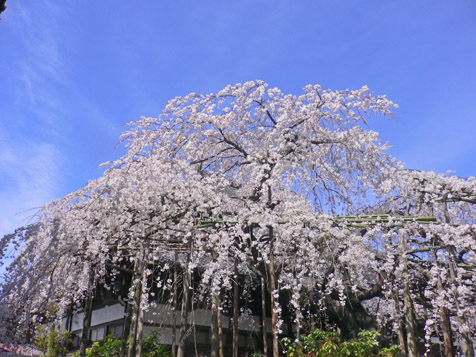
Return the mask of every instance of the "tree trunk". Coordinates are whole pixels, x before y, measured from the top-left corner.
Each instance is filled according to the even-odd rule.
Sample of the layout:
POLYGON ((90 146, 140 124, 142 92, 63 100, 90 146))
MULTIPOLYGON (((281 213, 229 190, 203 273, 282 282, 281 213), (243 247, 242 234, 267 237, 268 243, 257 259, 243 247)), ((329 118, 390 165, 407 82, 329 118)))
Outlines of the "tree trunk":
POLYGON ((132 309, 131 320, 129 335, 129 343, 127 355, 129 357, 135 356, 136 348, 136 338, 137 334, 138 320, 140 308, 141 293, 142 291, 141 282, 137 282, 135 289, 134 300, 132 309))
POLYGON ((442 307, 440 311, 440 315, 442 324, 442 330, 444 338, 445 356, 448 357, 452 357, 454 348, 453 347, 452 334, 449 314, 448 310, 446 307, 442 307))
MULTIPOLYGON (((191 277, 188 271, 188 260, 186 265, 183 271, 183 292, 182 296, 181 317, 180 335, 178 347, 177 357, 185 357, 185 342, 187 335, 187 327, 188 307, 189 297, 190 281, 191 277)), ((187 260, 190 259, 190 256, 187 256, 187 260)))
POLYGON ((173 279, 173 334, 172 339, 173 337, 172 344, 172 357, 176 357, 177 355, 176 344, 176 334, 177 330, 176 326, 176 322, 177 300, 177 283, 178 279, 177 264, 177 253, 175 250, 174 257, 174 271, 173 269, 174 274, 173 279))
POLYGON ((269 233, 270 244, 269 249, 269 271, 270 275, 269 277, 270 281, 271 297, 271 315, 272 323, 273 345, 273 357, 279 357, 278 330, 277 326, 278 320, 278 315, 276 309, 278 303, 275 298, 276 288, 275 272, 274 261, 274 257, 273 244, 274 240, 273 227, 268 227, 269 233))
POLYGON ((233 293, 233 357, 238 357, 238 323, 239 303, 239 299, 238 292, 239 294, 238 285, 238 258, 235 258, 234 266, 234 270, 233 293))
MULTIPOLYGON (((296 307, 296 328, 295 339, 299 341, 300 337, 301 327, 301 320, 300 313, 301 315, 300 307, 296 307)), ((289 316, 288 332, 288 336, 292 336, 293 334, 293 322, 291 316, 289 316)), ((297 265, 295 260, 294 264, 295 268, 293 270, 293 277, 295 280, 297 279, 296 274, 296 267, 297 265)))
POLYGON ((142 262, 138 262, 138 273, 137 275, 141 278, 136 283, 134 290, 134 298, 131 317, 131 321, 129 335, 129 343, 127 355, 128 357, 132 357, 136 355, 136 344, 137 330, 139 317, 140 305, 142 289, 142 280, 141 282, 142 272, 141 270, 142 266, 142 262))
MULTIPOLYGON (((405 334, 403 321, 402 321, 401 317, 400 317, 399 322, 398 333, 398 337, 399 345, 401 350, 400 352, 402 357, 407 357, 407 348, 405 338, 405 334)), ((395 308, 397 315, 401 316, 401 312, 399 302, 398 294, 399 293, 395 292, 393 294, 395 306, 395 308)))
POLYGON ((223 335, 222 324, 221 312, 220 307, 221 302, 220 301, 220 297, 218 296, 217 320, 218 328, 218 357, 224 357, 223 335))
POLYGON ((132 305, 128 302, 127 303, 126 314, 122 331, 123 331, 122 336, 120 352, 120 356, 123 357, 127 355, 127 341, 129 334, 131 326, 132 305))
MULTIPOLYGON (((220 323, 219 318, 219 293, 214 292, 212 296, 212 310, 211 333, 211 357, 218 357, 219 353, 219 327, 220 323)), ((218 254, 213 250, 212 255, 213 262, 217 262, 216 261, 218 254)))
POLYGON ((309 315, 310 319, 311 331, 314 331, 316 328, 315 316, 311 311, 312 302, 314 301, 314 280, 311 276, 309 283, 310 298, 310 302, 309 315))
MULTIPOLYGON (((142 350, 143 324, 144 320, 144 311, 140 305, 141 301, 139 301, 139 311, 137 324, 136 339, 136 356, 141 356, 142 350)), ((142 289, 147 289, 147 272, 146 272, 148 264, 149 258, 149 252, 147 248, 144 253, 144 258, 142 263, 141 274, 141 293, 140 295, 142 299, 142 289)))
POLYGON ((144 313, 143 309, 140 309, 138 318, 137 331, 137 339, 136 356, 141 356, 142 352, 142 347, 143 327, 144 313))
MULTIPOLYGON (((467 357, 475 357, 474 348, 470 332, 462 332, 462 342, 463 354, 467 357)), ((450 275, 451 281, 457 288, 459 284, 456 280, 456 269, 457 265, 456 258, 456 252, 454 248, 450 246, 450 260, 449 258, 450 275)), ((457 290, 455 290, 455 298, 456 306, 459 318, 464 325, 468 326, 468 321, 465 313, 460 313, 460 309, 457 290)), ((450 218, 447 205, 447 196, 446 194, 443 196, 444 208, 445 223, 450 224, 450 218)))
POLYGON ((406 327, 407 336, 408 356, 411 357, 416 357, 418 354, 417 346, 416 329, 416 324, 414 319, 412 302, 410 293, 408 269, 406 251, 406 247, 405 238, 402 233, 399 238, 400 239, 401 257, 401 261, 403 265, 402 273, 404 282, 403 283, 404 287, 403 291, 404 299, 404 312, 406 327))
POLYGON ((263 276, 260 277, 261 285, 261 296, 262 318, 262 325, 263 347, 263 351, 264 357, 268 357, 267 335, 266 318, 266 290, 265 281, 263 276))
MULTIPOLYGON (((445 350, 444 355, 447 357, 452 357, 454 349, 449 311, 446 307, 442 307, 440 310, 441 325, 444 339, 444 348, 445 350)), ((437 284, 439 293, 443 294, 444 290, 442 281, 440 276, 438 276, 437 284)), ((438 262, 437 257, 436 250, 434 253, 435 261, 438 262)))
MULTIPOLYGON (((470 331, 466 331, 461 333, 462 339, 462 345, 463 353, 465 357, 475 357, 473 344, 470 331)), ((450 248, 450 259, 449 263, 450 271, 450 277, 455 287, 459 285, 456 279, 456 253, 454 248, 450 248)), ((458 313, 458 317, 463 325, 469 326, 468 320, 466 314, 463 312, 460 313, 460 306, 459 301, 458 292, 459 291, 455 290, 455 298, 456 306, 458 313)))
POLYGON ((90 275, 88 285, 88 295, 84 304, 84 314, 82 332, 80 342, 79 356, 84 357, 86 353, 86 349, 89 341, 89 331, 91 323, 92 311, 93 300, 94 282, 94 272, 92 267, 90 275))
POLYGON ((213 295, 212 300, 212 311, 211 332, 211 357, 218 357, 218 323, 219 325, 218 316, 218 310, 217 299, 216 295, 213 295))

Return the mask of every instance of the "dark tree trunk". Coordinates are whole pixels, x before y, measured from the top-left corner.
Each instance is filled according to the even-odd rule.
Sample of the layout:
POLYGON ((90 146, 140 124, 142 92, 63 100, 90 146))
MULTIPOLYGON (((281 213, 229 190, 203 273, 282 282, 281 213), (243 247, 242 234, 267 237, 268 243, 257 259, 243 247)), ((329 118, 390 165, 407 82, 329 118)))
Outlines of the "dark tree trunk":
POLYGON ((235 258, 234 266, 234 270, 233 293, 233 357, 238 357, 238 323, 239 303, 239 299, 238 292, 239 294, 238 285, 238 260, 239 259, 235 258))
POLYGON ((220 296, 218 294, 218 301, 217 307, 218 305, 217 313, 218 333, 218 356, 220 357, 224 357, 223 334, 222 325, 221 320, 222 322, 220 306, 221 302, 220 300, 220 296))
POLYGON ((136 350, 137 334, 139 323, 140 306, 142 293, 142 286, 143 274, 145 269, 144 265, 145 257, 145 251, 143 247, 141 247, 138 264, 137 274, 138 280, 135 286, 134 303, 133 303, 131 323, 129 335, 129 344, 127 356, 132 357, 136 355, 136 350))
POLYGON ((218 316, 218 312, 217 299, 216 295, 213 295, 212 300, 212 312, 211 333, 211 357, 218 357, 218 348, 219 350, 218 341, 218 323, 219 325, 218 316))
POLYGON ((138 319, 137 329, 136 356, 141 356, 142 352, 142 343, 143 331, 143 327, 144 311, 141 309, 140 308, 138 319))
POLYGON ((399 240, 400 238, 401 263, 403 266, 402 274, 403 276, 403 288, 404 310, 405 322, 407 337, 408 357, 417 357, 418 355, 417 341, 416 324, 414 317, 413 308, 413 304, 411 298, 410 292, 409 277, 407 261, 406 250, 406 245, 405 238, 403 234, 401 234, 399 240))
POLYGON ((273 227, 269 227, 269 237, 270 241, 269 252, 269 275, 271 295, 271 315, 272 323, 273 345, 273 357, 279 357, 279 341, 277 324, 278 322, 278 315, 276 309, 278 302, 274 296, 276 289, 276 282, 274 262, 274 255, 273 242, 274 240, 273 227))
POLYGON ((178 291, 177 286, 178 279, 177 264, 177 253, 175 250, 174 257, 174 266, 173 273, 174 271, 173 284, 173 331, 172 352, 172 357, 176 357, 177 355, 176 343, 177 331, 176 325, 177 299, 177 295, 178 291))
MULTIPOLYGON (((400 353, 402 357, 407 357, 407 349, 405 337, 404 324, 401 318, 400 318, 398 330, 398 338, 400 349, 400 353)), ((399 302, 398 293, 394 291, 393 295, 395 307, 396 312, 398 316, 401 316, 401 312, 399 302)))
MULTIPOLYGON (((180 357, 185 357, 185 342, 187 335, 187 322, 188 312, 189 294, 190 286, 191 282, 190 281, 191 277, 188 271, 188 263, 183 270, 183 293, 182 297, 181 318, 180 335, 179 340, 177 356, 180 357)), ((186 259, 191 259, 188 255, 186 259)))
POLYGON ((125 320, 124 321, 122 337, 121 344, 120 352, 120 356, 122 357, 126 356, 127 352, 127 341, 129 334, 131 326, 132 305, 128 302, 127 304, 125 320))
POLYGON ((267 333, 266 320, 266 288, 265 281, 263 276, 262 275, 260 279, 261 283, 261 300, 262 314, 261 319, 263 342, 263 353, 265 357, 268 357, 267 333))
POLYGON ((84 315, 82 331, 80 342, 79 357, 85 357, 86 350, 89 340, 89 331, 91 323, 92 309, 93 302, 94 282, 94 271, 92 270, 90 274, 88 285, 89 285, 89 290, 88 295, 84 303, 84 315))

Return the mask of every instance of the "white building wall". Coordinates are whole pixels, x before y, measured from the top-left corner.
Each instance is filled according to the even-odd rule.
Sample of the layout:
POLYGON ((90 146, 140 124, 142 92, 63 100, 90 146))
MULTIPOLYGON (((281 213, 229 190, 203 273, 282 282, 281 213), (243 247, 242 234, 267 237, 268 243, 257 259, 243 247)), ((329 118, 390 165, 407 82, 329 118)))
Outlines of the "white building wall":
MULTIPOLYGON (((125 315, 125 309, 120 303, 108 306, 100 309, 93 310, 92 314, 91 323, 91 327, 105 323, 123 318, 125 315)), ((71 331, 82 330, 84 315, 82 311, 81 313, 75 314, 73 318, 71 331)), ((64 320, 63 325, 65 327, 65 318, 64 320)))
MULTIPOLYGON (((174 317, 176 326, 176 343, 178 343, 178 338, 180 326, 180 311, 171 311, 170 305, 160 304, 155 305, 151 305, 144 314, 144 336, 148 336, 153 329, 158 328, 158 342, 165 344, 172 344, 173 340, 173 331, 174 317)), ((100 325, 119 320, 125 317, 125 307, 118 303, 117 304, 106 306, 100 309, 93 310, 91 328, 100 325)), ((204 309, 196 309, 188 313, 188 323, 199 326, 210 327, 212 319, 212 311, 204 309)), ((238 323, 238 329, 242 331, 257 332, 261 331, 260 316, 240 316, 238 323)), ((72 326, 72 331, 82 330, 84 313, 78 313, 73 317, 72 326)), ((208 343, 208 333, 198 331, 196 337, 198 343, 208 343)), ((106 332, 106 327, 102 326, 95 330, 97 340, 104 339, 106 332)), ((222 316, 221 323, 222 328, 231 329, 231 318, 226 316, 222 316)), ((268 333, 271 333, 271 319, 267 317, 266 322, 268 333)), ((66 320, 64 319, 61 325, 65 326, 66 320)))

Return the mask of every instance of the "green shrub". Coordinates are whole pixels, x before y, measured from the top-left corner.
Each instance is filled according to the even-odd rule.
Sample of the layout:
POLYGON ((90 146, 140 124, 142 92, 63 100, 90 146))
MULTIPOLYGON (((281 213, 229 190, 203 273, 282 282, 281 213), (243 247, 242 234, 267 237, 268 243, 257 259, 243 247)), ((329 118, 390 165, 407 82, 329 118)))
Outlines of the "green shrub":
POLYGON ((86 350, 86 356, 91 357, 101 357, 118 356, 120 352, 121 340, 113 335, 107 335, 102 344, 98 342, 94 342, 91 348, 86 350))
POLYGON ((35 346, 47 356, 51 357, 66 356, 68 351, 68 347, 72 344, 72 335, 69 331, 61 332, 56 331, 53 327, 49 328, 45 326, 40 326, 37 332, 34 340, 35 346))
POLYGON ((171 357, 171 353, 169 351, 167 347, 161 344, 157 343, 158 333, 158 329, 153 329, 148 337, 143 339, 142 344, 142 356, 149 357, 171 357))
MULTIPOLYGON (((86 357, 104 357, 119 356, 121 345, 121 339, 120 339, 113 335, 108 335, 101 344, 98 342, 94 342, 92 346, 86 350, 86 357)), ((158 329, 152 330, 150 335, 142 340, 142 352, 141 356, 148 357, 172 357, 166 346, 157 343, 158 329)), ((79 352, 75 352, 75 357, 79 356, 79 352)), ((127 348, 129 345, 129 338, 127 342, 127 348)))
POLYGON ((372 356, 393 357, 399 352, 399 347, 394 345, 389 348, 380 348, 378 340, 380 336, 379 332, 364 330, 358 334, 358 338, 347 341, 343 341, 342 337, 337 332, 327 332, 318 329, 307 335, 302 335, 297 343, 289 338, 282 339, 282 341, 288 357, 298 357, 302 356, 317 357, 368 357, 372 356))

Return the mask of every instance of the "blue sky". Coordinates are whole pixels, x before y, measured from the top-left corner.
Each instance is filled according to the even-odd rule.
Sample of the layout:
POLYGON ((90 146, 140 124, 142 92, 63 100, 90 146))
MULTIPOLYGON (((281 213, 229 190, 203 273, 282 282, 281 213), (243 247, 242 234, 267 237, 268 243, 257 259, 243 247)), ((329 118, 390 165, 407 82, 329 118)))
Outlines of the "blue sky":
POLYGON ((317 83, 332 89, 355 89, 367 84, 377 94, 385 94, 401 106, 394 120, 372 120, 369 126, 394 146, 390 152, 409 167, 440 172, 455 170, 458 176, 476 176, 476 3, 472 0, 443 1, 437 0, 364 1, 348 0, 252 0, 149 1, 9 0, 0 24, 0 235, 10 232, 35 211, 27 211, 72 191, 101 174, 97 167, 100 163, 117 158, 122 152, 115 145, 125 123, 146 116, 158 116, 168 99, 191 92, 212 93, 229 84, 261 79, 285 91, 298 94, 305 85, 317 83))

